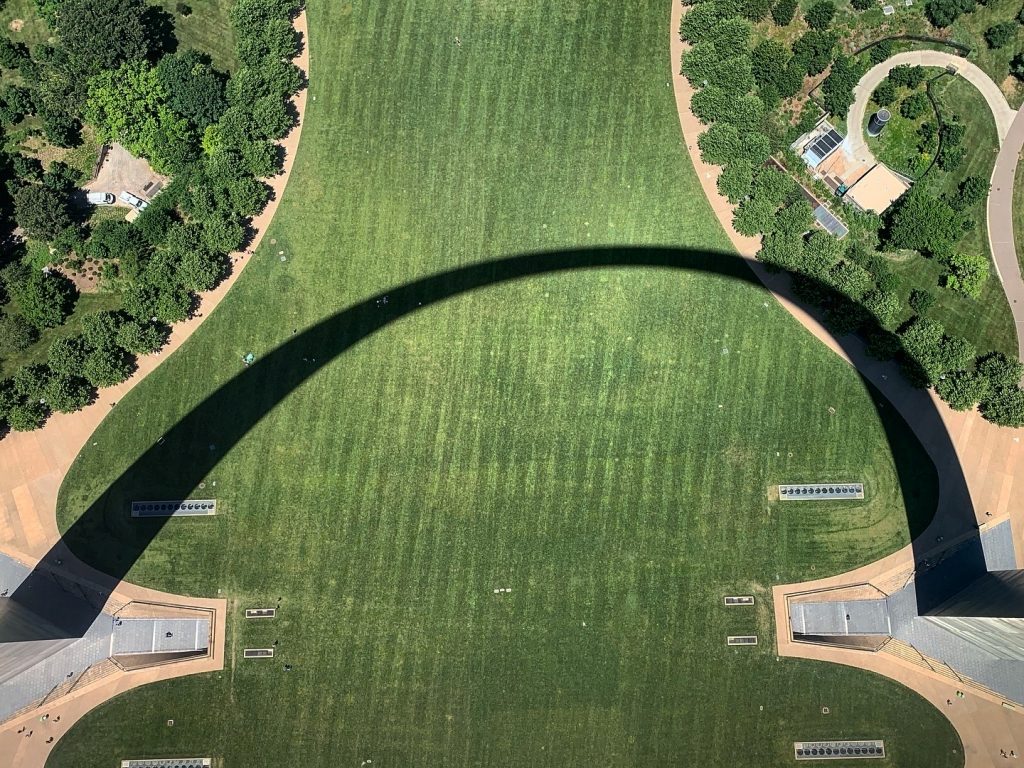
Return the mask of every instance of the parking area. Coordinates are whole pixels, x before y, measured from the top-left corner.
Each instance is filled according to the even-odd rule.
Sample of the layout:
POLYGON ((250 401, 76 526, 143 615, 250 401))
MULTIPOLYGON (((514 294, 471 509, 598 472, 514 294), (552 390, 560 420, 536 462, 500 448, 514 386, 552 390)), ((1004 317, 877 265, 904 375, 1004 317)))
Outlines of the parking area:
POLYGON ((115 205, 127 208, 131 206, 119 198, 121 192, 126 191, 145 201, 149 200, 166 184, 167 178, 153 171, 146 160, 134 156, 118 143, 112 143, 95 178, 84 187, 89 192, 108 192, 113 194, 116 199, 115 205))

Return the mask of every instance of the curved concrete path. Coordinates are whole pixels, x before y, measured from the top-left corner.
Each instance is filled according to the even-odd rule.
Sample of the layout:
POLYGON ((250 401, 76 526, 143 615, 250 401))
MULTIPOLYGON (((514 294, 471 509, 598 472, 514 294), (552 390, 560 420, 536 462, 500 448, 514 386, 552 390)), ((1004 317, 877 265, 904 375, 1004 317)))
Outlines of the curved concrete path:
MULTIPOLYGON (((861 345, 847 345, 850 354, 844 353, 816 316, 794 298, 786 275, 772 274, 762 267, 754 271, 781 303, 819 340, 857 368, 858 372, 878 388, 907 421, 935 463, 939 478, 939 502, 935 518, 918 540, 933 541, 939 536, 950 541, 974 529, 962 517, 964 501, 948 480, 959 464, 979 525, 1010 519, 1015 542, 1024 541, 1024 430, 1003 429, 983 420, 977 412, 953 412, 932 393, 909 387, 895 363, 883 363, 869 356, 861 345), (935 434, 935 427, 920 417, 929 398, 941 415, 946 436, 935 434)), ((791 642, 788 638, 787 595, 827 587, 868 584, 890 585, 894 577, 906 579, 916 563, 913 548, 909 545, 883 559, 850 572, 812 582, 773 587, 778 655, 841 663, 885 675, 916 691, 938 708, 958 732, 963 743, 966 768, 994 768, 1005 764, 999 749, 1024 754, 1024 712, 1003 707, 1001 699, 964 686, 964 699, 956 698, 956 687, 946 678, 896 656, 791 642), (956 701, 952 707, 945 704, 947 698, 956 701)), ((684 7, 673 1, 669 29, 672 80, 679 119, 690 158, 707 199, 735 248, 741 255, 755 258, 761 239, 739 235, 732 227, 732 205, 718 193, 716 183, 720 169, 703 162, 695 141, 704 128, 689 109, 694 90, 678 70, 685 45, 677 35, 684 7)), ((1018 567, 1023 566, 1018 545, 1018 567)))
MULTIPOLYGON (((97 402, 77 413, 53 415, 42 429, 27 433, 11 433, 0 441, 0 552, 33 568, 50 554, 47 568, 75 581, 113 589, 106 606, 120 606, 134 600, 215 610, 214 639, 210 657, 129 671, 117 671, 76 688, 73 692, 46 705, 45 712, 51 716, 42 726, 38 719, 43 710, 31 711, 0 724, 0 764, 14 768, 42 768, 53 747, 78 719, 111 697, 138 686, 175 677, 223 669, 225 661, 226 600, 193 598, 168 594, 122 582, 113 586, 110 578, 82 563, 65 547, 58 561, 52 555, 62 544, 56 518, 57 495, 65 474, 96 428, 116 402, 183 344, 226 295, 266 233, 286 188, 300 139, 307 95, 304 89, 291 99, 299 117, 296 127, 278 143, 284 153, 283 173, 267 181, 274 193, 265 210, 251 221, 254 235, 248 251, 231 254, 233 273, 212 291, 201 295, 199 309, 193 317, 173 327, 169 342, 159 353, 140 358, 137 371, 127 382, 100 391, 97 402), (36 733, 30 739, 16 733, 24 725, 36 733)), ((305 11, 293 22, 305 45, 294 63, 309 76, 309 48, 305 11)))
POLYGON ((1024 105, 1016 114, 1005 135, 1001 137, 1001 144, 993 170, 990 192, 987 203, 987 225, 990 248, 998 277, 1001 281, 1015 322, 1018 342, 1018 356, 1024 360, 1024 281, 1021 276, 1020 263, 1016 249, 1013 220, 1013 195, 1016 171, 1024 143, 1024 105))
POLYGON ((1012 194, 1016 169, 1024 139, 1024 106, 1018 113, 1012 109, 996 83, 975 64, 959 56, 939 51, 925 50, 899 53, 868 70, 853 89, 854 101, 847 118, 848 135, 843 147, 847 155, 868 165, 874 165, 877 161, 868 147, 864 133, 865 116, 870 96, 893 68, 904 64, 934 67, 955 67, 958 75, 970 82, 982 95, 993 115, 1000 149, 993 170, 990 193, 987 203, 987 233, 996 273, 1002 284, 1014 320, 1018 345, 1018 357, 1024 360, 1024 287, 1014 242, 1012 216, 1012 194))

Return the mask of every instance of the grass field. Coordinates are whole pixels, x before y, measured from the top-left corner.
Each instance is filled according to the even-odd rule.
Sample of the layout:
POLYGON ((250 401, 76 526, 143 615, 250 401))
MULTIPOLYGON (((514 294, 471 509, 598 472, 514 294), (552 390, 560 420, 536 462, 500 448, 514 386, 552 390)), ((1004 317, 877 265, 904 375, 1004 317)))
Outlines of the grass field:
MULTIPOLYGON (((123 757, 210 753, 233 765, 527 766, 736 765, 766 766, 791 764, 793 739, 884 737, 894 766, 959 766, 958 739, 940 712, 896 684, 857 670, 775 658, 770 586, 871 561, 907 541, 934 509, 935 472, 900 424, 890 424, 906 487, 902 489, 871 392, 758 287, 731 279, 652 268, 622 267, 551 274, 484 288, 413 313, 359 342, 280 403, 203 479, 224 510, 216 519, 171 522, 129 572, 132 582, 229 598, 228 667, 221 673, 153 686, 118 698, 92 713, 58 743, 50 768, 106 766, 123 757), (768 484, 818 477, 864 479, 870 496, 863 504, 783 507, 766 499, 768 484), (241 662, 240 648, 279 640, 278 658, 270 664, 241 662), (279 619, 245 624, 241 611, 281 597, 279 619), (720 608, 725 593, 757 594, 756 609, 720 608), (726 649, 726 633, 759 633, 757 648, 726 649)), ((612 244, 726 247, 687 159, 668 86, 668 2, 531 0, 513 4, 398 0, 332 5, 316 0, 309 6, 313 63, 303 147, 269 237, 227 299, 187 344, 113 410, 67 478, 59 506, 64 527, 196 403, 241 369, 240 357, 251 350, 259 358, 332 313, 419 277, 511 254, 612 244)), ((252 386, 168 455, 159 475, 128 477, 123 496, 166 490, 268 391, 252 386)), ((107 497, 89 542, 95 562, 118 566, 119 542, 134 538, 120 498, 107 497)))
MULTIPOLYGON (((997 350, 1013 355, 1017 352, 1016 331, 1006 298, 994 269, 977 300, 967 298, 940 287, 946 269, 938 260, 900 254, 894 258, 892 265, 904 284, 903 291, 907 295, 914 288, 927 289, 935 295, 936 303, 928 312, 929 317, 941 322, 954 333, 964 336, 980 350, 997 350)), ((986 180, 990 179, 998 148, 998 140, 994 119, 983 97, 970 83, 962 78, 943 76, 932 84, 932 92, 944 119, 958 119, 967 126, 966 154, 959 166, 947 173, 934 166, 923 180, 936 194, 953 195, 964 178, 974 174, 986 180)), ((909 172, 909 165, 899 160, 915 152, 920 139, 917 132, 922 121, 937 123, 933 110, 917 120, 907 120, 893 107, 891 121, 877 139, 868 138, 868 144, 877 157, 898 170, 909 172)), ((981 201, 969 211, 976 226, 961 238, 956 247, 963 252, 990 255, 987 231, 986 201, 981 201)), ((876 107, 873 103, 866 114, 868 120, 876 107)), ((929 76, 936 74, 940 70, 929 68, 929 76)))

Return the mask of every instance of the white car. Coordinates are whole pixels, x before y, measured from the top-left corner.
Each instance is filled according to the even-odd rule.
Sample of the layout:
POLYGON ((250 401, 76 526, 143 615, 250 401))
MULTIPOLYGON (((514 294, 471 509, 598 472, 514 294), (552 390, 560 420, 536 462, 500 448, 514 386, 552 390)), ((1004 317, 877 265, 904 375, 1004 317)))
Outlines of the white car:
POLYGON ((115 203, 115 196, 109 192, 89 192, 87 195, 87 201, 91 204, 96 206, 107 205, 111 205, 115 203))
POLYGON ((122 191, 119 196, 120 200, 130 206, 135 208, 141 212, 145 210, 148 206, 148 202, 145 201, 127 191, 122 191))

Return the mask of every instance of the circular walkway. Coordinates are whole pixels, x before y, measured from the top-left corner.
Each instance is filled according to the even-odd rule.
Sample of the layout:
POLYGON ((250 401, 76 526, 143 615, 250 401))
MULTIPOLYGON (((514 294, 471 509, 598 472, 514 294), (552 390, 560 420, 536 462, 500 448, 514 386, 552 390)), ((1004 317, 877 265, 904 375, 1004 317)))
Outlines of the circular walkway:
POLYGON ((975 64, 959 56, 939 51, 925 50, 898 53, 867 71, 854 88, 854 100, 847 117, 848 135, 844 143, 844 150, 849 156, 870 166, 878 162, 867 145, 864 133, 865 114, 871 95, 893 68, 902 65, 952 68, 980 92, 993 114, 1000 148, 993 171, 987 207, 987 234, 996 273, 1002 284, 1015 324, 1018 346, 1018 357, 1024 359, 1024 283, 1022 279, 1014 240, 1012 197, 1016 168, 1024 141, 1024 106, 1018 113, 1012 109, 996 83, 975 64))

